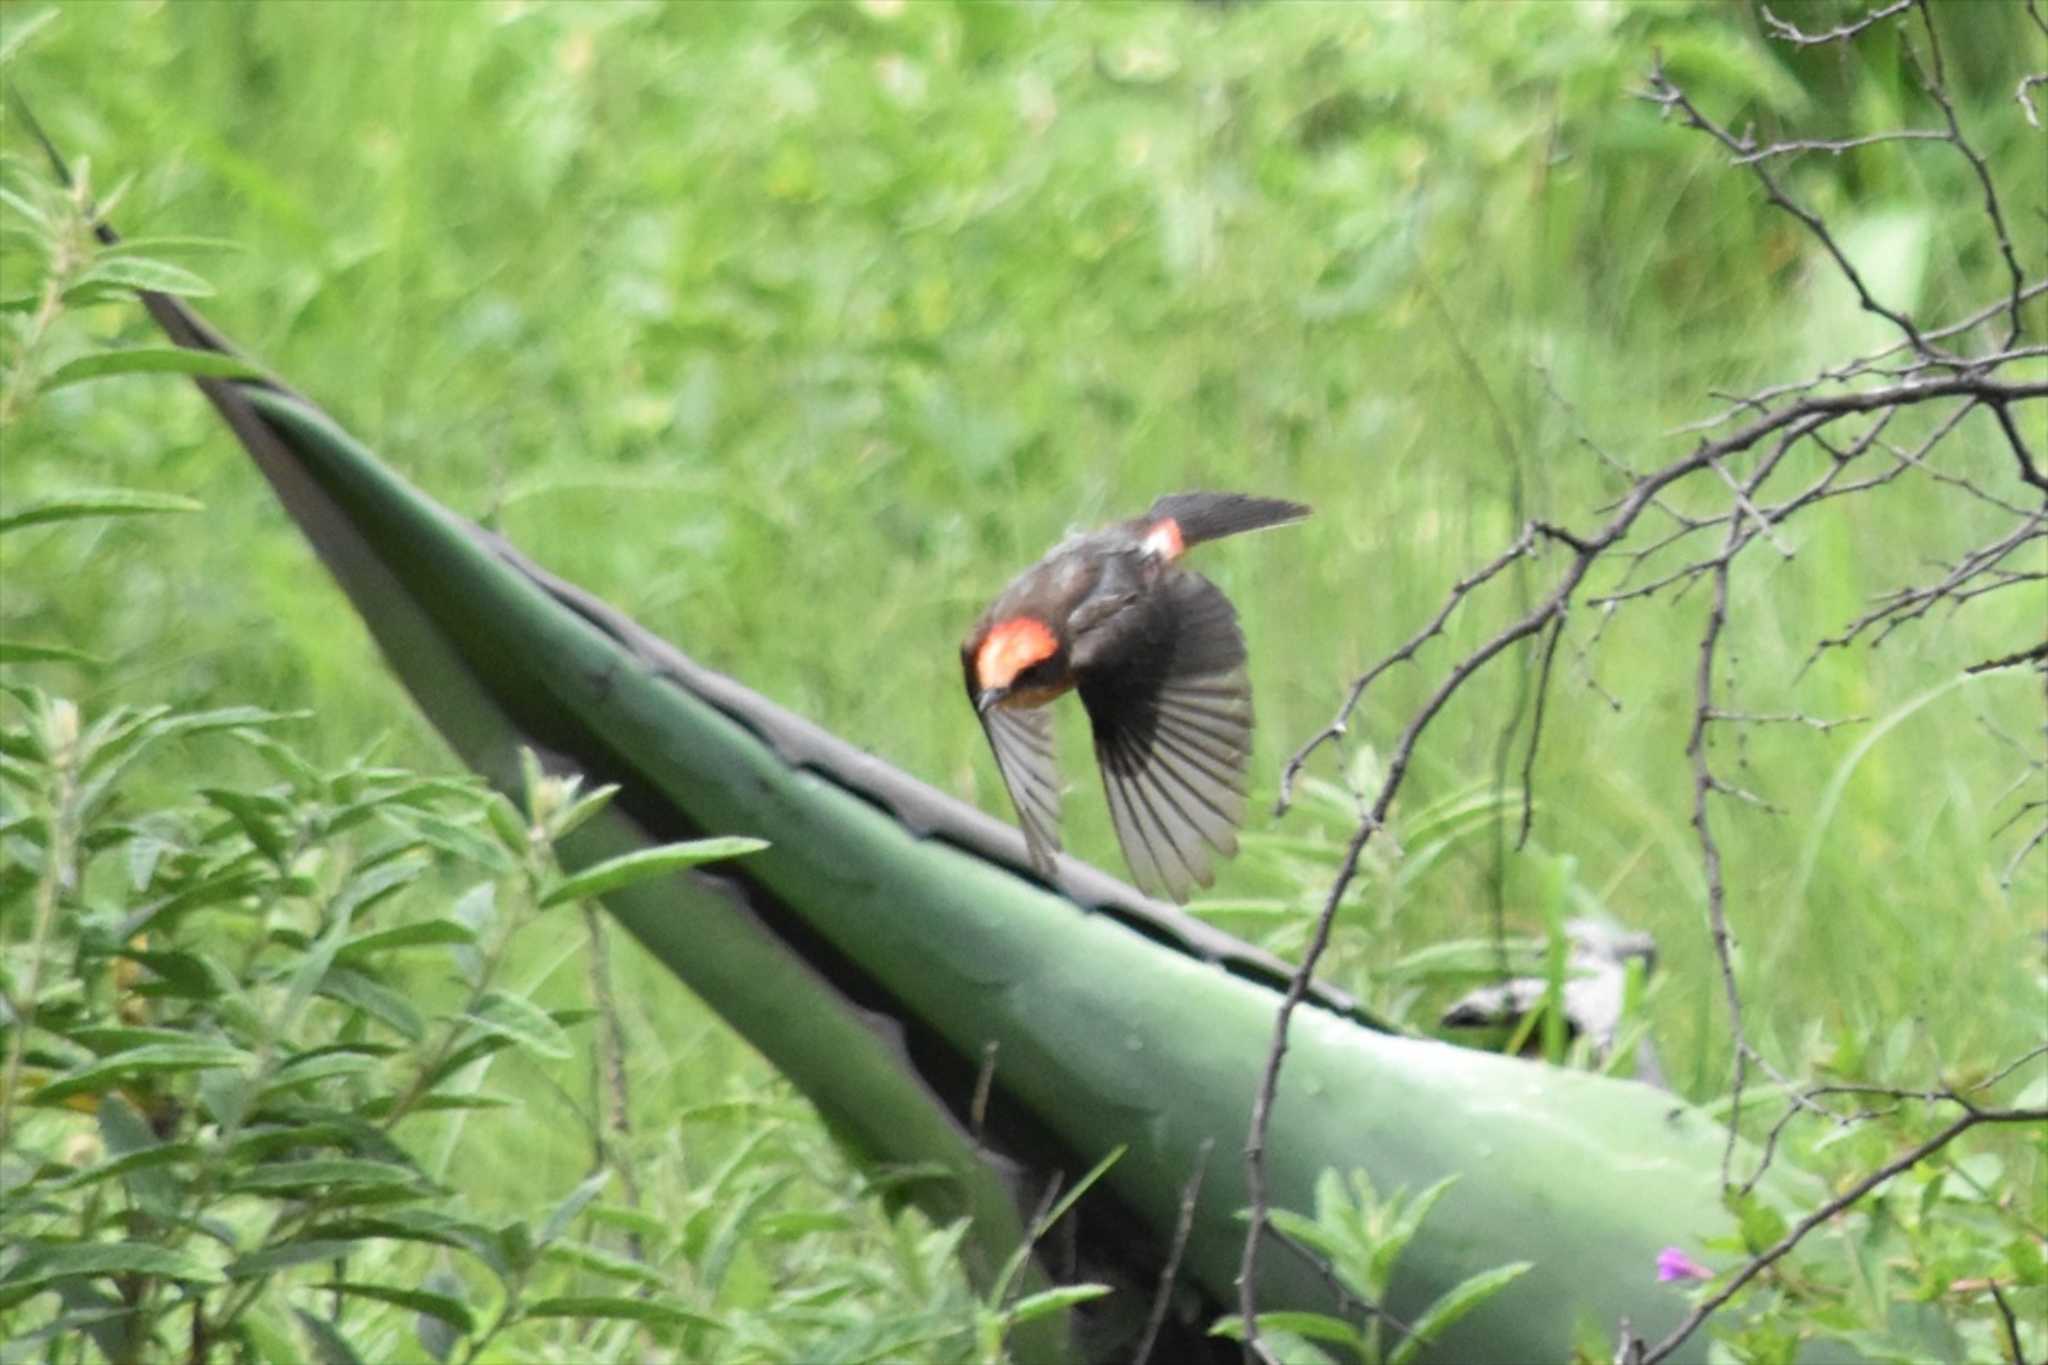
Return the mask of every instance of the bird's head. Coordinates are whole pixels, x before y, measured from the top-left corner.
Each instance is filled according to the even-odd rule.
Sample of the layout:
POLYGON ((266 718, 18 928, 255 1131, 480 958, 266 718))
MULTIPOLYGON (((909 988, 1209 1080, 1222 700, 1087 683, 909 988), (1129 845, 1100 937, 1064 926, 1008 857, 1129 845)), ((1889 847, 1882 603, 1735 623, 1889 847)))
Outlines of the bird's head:
POLYGON ((978 712, 985 713, 993 706, 1040 706, 1066 691, 1072 684, 1065 650, 1054 629, 1036 615, 1018 615, 991 623, 969 639, 963 649, 968 689, 978 712))

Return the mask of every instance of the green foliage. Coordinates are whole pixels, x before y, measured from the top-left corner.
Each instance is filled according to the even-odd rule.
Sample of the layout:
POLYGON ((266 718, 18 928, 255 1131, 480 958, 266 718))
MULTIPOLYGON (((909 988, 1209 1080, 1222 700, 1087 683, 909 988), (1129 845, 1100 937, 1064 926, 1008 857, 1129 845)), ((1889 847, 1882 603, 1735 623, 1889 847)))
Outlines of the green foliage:
MULTIPOLYGON (((982 595, 1071 523, 1131 511, 1166 487, 1257 484, 1319 506, 1290 556, 1214 559, 1253 636, 1263 772, 1331 713, 1345 678, 1408 631, 1526 513, 1574 518, 1612 490, 1580 438, 1647 460, 1709 390, 1782 379, 1864 344, 1805 243, 1699 144, 1627 100, 1652 48, 1730 123, 1828 134, 1922 120, 1915 76, 1883 32, 1857 54, 1766 46, 1730 6, 535 6, 80 7, 0 14, 0 57, 72 147, 140 174, 107 204, 143 235, 110 253, 33 164, 15 121, 0 127, 0 320, 7 518, 112 508, 78 489, 143 485, 205 513, 28 526, 0 541, 0 662, 34 666, 126 734, 207 712, 237 716, 219 738, 120 771, 133 858, 162 858, 196 827, 246 855, 157 912, 182 931, 244 944, 223 904, 279 877, 306 815, 286 753, 327 781, 366 751, 449 770, 250 473, 182 385, 70 382, 169 364, 126 298, 129 283, 205 292, 192 266, 237 241, 222 319, 436 492, 714 662, 903 765, 1002 810, 969 716, 954 713, 950 645, 982 595), (276 750, 244 699, 321 719, 276 750)), ((1757 734, 1745 755, 1785 814, 1728 817, 1741 983, 1768 1051, 1817 1075, 1916 1082, 1982 1071, 2040 1036, 2042 858, 1997 884, 2016 757, 1998 736, 2032 732, 2038 699, 2008 675, 1948 688, 1956 663, 2039 627, 2038 592, 1797 672, 1809 641, 1971 532, 1971 516, 1910 486, 1811 536, 1776 573, 1736 579, 1743 686, 1821 714, 1883 717, 1868 735, 1757 734)), ((1509 963, 1558 989, 1557 895, 1656 932, 1664 964, 1634 1006, 1686 1094, 1716 1094, 1728 1067, 1682 799, 1671 629, 1689 602, 1613 626, 1564 672, 1537 780, 1539 857, 1515 859, 1497 730, 1523 683, 1477 691, 1420 762, 1396 830, 1343 910, 1334 974, 1407 1023, 1509 963)), ((642 1161, 644 1208, 596 1200, 541 1265, 685 1262, 689 1309, 725 1322, 741 1358, 849 1358, 962 1348, 972 1308, 945 1260, 950 1231, 880 1217, 801 1104, 642 959, 625 959, 621 1008, 660 1048, 635 1052, 639 1113, 684 1118, 642 1161), (877 1319, 889 1301, 934 1305, 923 1318, 877 1319)), ((1896 149, 1792 163, 1787 183, 1837 220, 1878 288, 1931 308, 1973 298, 1996 266, 1970 228, 1976 187, 1957 158, 1896 149)), ((1985 1206, 1914 1226, 1873 1303, 1921 1295, 1956 1314, 1978 1357, 1997 1316, 1979 1281, 2030 1287, 2026 1323, 2040 1323, 2041 1145, 1998 1133, 1985 1206)), ((560 1103, 564 962, 581 947, 572 916, 529 924, 465 1019, 515 1116, 560 1103)), ((1366 779, 1330 782, 1228 871, 1213 916, 1287 950, 1300 943, 1366 779)), ((2010 99, 2019 72, 2042 64, 2019 6, 1944 6, 1962 117, 2017 206, 2041 202, 2044 166, 2010 99)), ((434 1180, 569 1189, 591 1164, 586 1147, 470 1109, 428 1110, 407 1123, 442 1126, 434 1180)), ((340 942, 328 970, 466 960, 499 898, 441 896, 441 870, 357 909, 393 939, 340 942)), ((523 814, 443 791, 404 812, 437 861, 500 882, 524 865, 523 814)), ((86 1086, 215 1088, 228 1073, 185 1034, 63 1057, 86 1086)), ((341 986, 304 1006, 318 1020, 357 1011, 379 1075, 398 1073, 420 997, 341 986)), ((1846 1178, 1921 1131, 1911 1105, 1848 1136, 1794 1129, 1787 1154, 1846 1178)), ((1767 1280, 1753 1355, 1837 1293, 1767 1280)), ((8 807, 9 896, 47 853, 44 816, 8 807)), ((545 1336, 537 1319, 502 1338, 533 1354, 626 1351, 637 1336, 545 1336)), ((1421 678, 1394 681, 1348 760, 1370 766, 1421 678)), ((39 1145, 113 1140, 63 1107, 22 1111, 39 1145)), ((400 1241, 366 1243, 367 1283, 430 1286, 400 1241)), ((277 1353, 333 1345, 297 1316, 244 1317, 277 1353)), ((315 902, 298 898, 300 939, 263 948, 276 971, 321 947, 315 902)), ((344 1322, 410 1323, 416 1311, 346 1289, 344 1322)), ((1072 801, 1077 849, 1110 856, 1097 800, 1072 801)), ((77 1187, 116 1204, 157 1158, 137 1147, 135 1171, 77 1187)), ((477 1322, 495 1277, 453 1248, 477 1322)), ((297 1307, 331 1320, 308 1267, 285 1268, 297 1307)), ((327 835, 345 866, 384 816, 327 835)), ((347 1048, 313 1092, 366 1084, 347 1048)), ((1434 649, 1464 647, 1487 628, 1467 610, 1434 649)), ((628 1282, 594 1272, 554 1300, 628 1282)), ((1990 432, 1959 432, 1996 471, 1990 432)))
MULTIPOLYGON (((1828 1342, 1842 1342, 1873 1362, 2037 1360, 2048 1347, 2048 1280, 2042 1273, 2043 1242, 2023 1179, 2000 1152, 1956 1144, 1902 1174, 1809 1236, 1811 1254, 1794 1264, 1780 1262, 1744 1288, 1732 1302, 1722 1343, 1730 1358, 1748 1365, 1789 1365, 1802 1358, 1825 1358, 1828 1342)), ((1956 1116, 1954 1103, 1879 1098, 1852 1123, 1836 1124, 1818 1138, 1794 1142, 1786 1157, 1825 1172, 1838 1188, 1931 1137, 1956 1116)), ((1787 1235, 1787 1212, 1737 1187, 1727 1193, 1740 1233, 1705 1247, 1705 1258, 1726 1273, 1787 1235)), ((2048 1077, 2037 1076, 2030 1086, 2003 1085, 1980 1102, 2032 1109, 2048 1096, 2048 1077)), ((2019 1142, 2032 1162, 2048 1155, 2048 1134, 2036 1129, 2019 1142)), ((1718 1277, 1701 1285, 1702 1294, 1719 1286, 1718 1277)))
MULTIPOLYGON (((1447 1177, 1412 1198, 1400 1188, 1381 1198, 1364 1170, 1354 1170, 1347 1179, 1330 1170, 1317 1183, 1314 1218, 1281 1209, 1270 1216, 1274 1232, 1319 1255, 1358 1306, 1363 1325, 1334 1315, 1298 1312, 1259 1314, 1260 1335, 1272 1334, 1286 1359, 1308 1363, 1332 1359, 1311 1342, 1339 1346, 1362 1365, 1410 1365, 1449 1326, 1506 1288, 1531 1267, 1529 1262, 1513 1262, 1474 1274, 1440 1295, 1411 1323, 1389 1324, 1378 1306, 1385 1304, 1402 1254, 1456 1177, 1447 1177)), ((1245 1320, 1233 1314, 1216 1322, 1214 1334, 1242 1339, 1245 1320)))
MULTIPOLYGON (((423 1165, 411 1144, 444 1116, 518 1107, 481 1087, 496 1055, 510 1049, 559 1060, 591 1010, 546 1009, 502 985, 513 942, 575 883, 554 870, 551 843, 591 806, 572 783, 537 777, 516 823, 489 819, 501 799, 473 784, 361 763, 323 773, 274 736, 284 718, 251 708, 199 714, 117 708, 97 718, 29 686, 9 688, 19 719, 0 733, 5 837, 0 849, 0 913, 30 930, 0 946, 7 1065, 0 1093, 0 1334, 22 1351, 82 1332, 111 1360, 157 1357, 178 1341, 217 1342, 252 1360, 361 1359, 388 1355, 411 1320, 430 1355, 474 1359, 499 1335, 554 1318, 631 1324, 612 1349, 633 1338, 695 1352, 724 1330, 716 1315, 687 1307, 652 1262, 566 1239, 588 1225, 615 1173, 602 1169, 557 1201, 508 1220, 483 1214, 423 1165), (254 788, 205 788, 177 804, 139 809, 123 799, 137 766, 207 733, 254 752, 272 780, 254 788), (491 873, 429 915, 433 885, 491 873)), ((681 844, 661 851, 663 868, 736 852, 681 844)))

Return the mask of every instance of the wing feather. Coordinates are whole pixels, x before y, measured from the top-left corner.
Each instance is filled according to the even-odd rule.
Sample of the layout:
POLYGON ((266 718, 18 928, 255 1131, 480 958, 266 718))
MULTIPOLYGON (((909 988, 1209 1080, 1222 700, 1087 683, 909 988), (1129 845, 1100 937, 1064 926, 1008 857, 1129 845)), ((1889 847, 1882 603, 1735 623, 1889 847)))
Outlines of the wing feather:
POLYGON ((1060 845, 1060 796, 1051 714, 1046 708, 1019 709, 994 707, 981 718, 1000 772, 1017 811, 1031 865, 1042 875, 1051 875, 1060 845))
POLYGON ((1088 666, 1076 670, 1081 697, 1089 713, 1112 820, 1134 878, 1146 889, 1183 902, 1197 885, 1211 885, 1215 856, 1233 856, 1245 810, 1253 715, 1242 639, 1230 604, 1215 586, 1193 572, 1174 568, 1135 609, 1144 615, 1122 621, 1082 653, 1088 666))

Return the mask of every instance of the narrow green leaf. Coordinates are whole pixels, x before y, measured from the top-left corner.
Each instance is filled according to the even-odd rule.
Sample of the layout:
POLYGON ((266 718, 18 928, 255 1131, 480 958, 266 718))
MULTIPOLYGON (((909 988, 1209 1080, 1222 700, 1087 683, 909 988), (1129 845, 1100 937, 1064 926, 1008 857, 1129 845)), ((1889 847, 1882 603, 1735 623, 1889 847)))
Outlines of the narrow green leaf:
MULTIPOLYGON (((495 1096, 478 1094, 466 1095, 436 1094, 430 1093, 414 1101, 409 1108, 408 1113, 459 1111, 480 1111, 518 1107, 518 1101, 495 1096)), ((382 1095, 365 1101, 360 1110, 368 1118, 381 1118, 388 1114, 398 1098, 394 1095, 382 1095)), ((503 1040, 493 1040, 501 1045, 503 1040)))
MULTIPOLYGON (((40 207, 21 195, 4 187, 0 187, 0 204, 43 230, 41 234, 35 234, 33 238, 39 245, 45 241, 49 225, 49 217, 40 207)), ((32 294, 28 296, 32 308, 40 296, 32 294)), ((44 250, 47 255, 50 248, 44 246, 44 250)))
POLYGON ((1533 1262, 1521 1261, 1506 1264, 1471 1276, 1437 1299, 1412 1325, 1412 1332, 1397 1345, 1388 1357, 1388 1365, 1410 1365, 1425 1347, 1434 1341, 1447 1329, 1531 1268, 1533 1262))
POLYGON ((116 489, 87 489, 71 491, 36 501, 0 517, 0 533, 32 525, 75 519, 152 514, 163 512, 193 512, 205 510, 203 504, 183 496, 144 490, 116 489))
POLYGON ((530 1227, 524 1220, 514 1219, 494 1231, 487 1242, 493 1255, 486 1258, 493 1269, 503 1278, 509 1273, 516 1276, 523 1275, 533 1264, 536 1254, 530 1227))
MULTIPOLYGON (((415 1334, 421 1345, 436 1362, 444 1362, 450 1357, 460 1334, 450 1322, 437 1314, 423 1312, 415 1319, 415 1334)), ((426 1291, 460 1303, 465 1287, 460 1279, 444 1267, 431 1272, 424 1285, 426 1291)))
POLYGON ((374 1070, 381 1064, 378 1057, 362 1051, 334 1051, 301 1061, 296 1058, 286 1063, 262 1086, 261 1095, 266 1098, 294 1087, 342 1076, 361 1075, 374 1070))
POLYGON ((1773 1204, 1753 1191, 1729 1190, 1723 1201, 1737 1217, 1746 1248, 1753 1254, 1773 1245, 1784 1236, 1787 1226, 1784 1216, 1773 1204))
POLYGON ((95 379, 132 374, 171 374, 217 378, 243 378, 260 376, 261 370, 243 358, 222 353, 179 347, 134 347, 90 353, 63 363, 42 380, 39 389, 44 392, 95 379))
POLYGON ((546 1012, 526 1000, 498 991, 490 991, 483 996, 475 1010, 461 1016, 482 1031, 511 1040, 549 1058, 565 1059, 573 1055, 573 1050, 565 1033, 546 1012))
POLYGON ((228 975, 219 963, 211 963, 200 954, 182 951, 148 951, 124 949, 115 955, 145 967, 159 979, 146 985, 149 995, 208 1000, 218 997, 221 978, 228 975))
MULTIPOLYGON (((451 917, 460 925, 470 930, 474 938, 483 939, 496 927, 498 914, 495 902, 496 883, 486 880, 471 887, 459 897, 451 908, 451 917)), ((457 944, 451 946, 450 955, 462 979, 473 987, 481 984, 482 954, 474 944, 457 944)))
POLYGON ((471 1249, 493 1235, 489 1229, 475 1222, 425 1208, 384 1210, 373 1216, 349 1217, 325 1221, 308 1230, 308 1236, 332 1239, 376 1238, 458 1249, 471 1249))
POLYGON ((494 793, 485 802, 485 812, 487 820, 505 848, 516 854, 523 854, 528 847, 529 839, 527 824, 515 805, 501 793, 494 793))
MULTIPOLYGON (((1443 1177, 1416 1196, 1397 1214, 1372 1248, 1368 1262, 1371 1285, 1378 1290, 1391 1283, 1393 1267, 1437 1203, 1459 1177, 1454 1174, 1443 1177)), ((1398 1201, 1398 1192, 1390 1202, 1398 1201)))
POLYGON ((0 638, 0 663, 12 664, 46 662, 64 662, 92 666, 102 666, 105 661, 98 657, 68 646, 0 638))
POLYGON ((1335 1259, 1352 1249, 1348 1240, 1322 1224, 1290 1210, 1274 1209, 1269 1211, 1268 1220, 1272 1227, 1295 1241, 1335 1259))
POLYGON ((253 1167, 233 1177, 229 1184, 237 1191, 279 1193, 320 1188, 332 1190, 406 1186, 421 1183, 418 1174, 409 1168, 391 1163, 351 1158, 311 1158, 253 1167))
POLYGON ((126 1049, 153 1044, 178 1044, 191 1041, 191 1034, 172 1029, 138 1026, 85 1026, 70 1030, 66 1035, 72 1041, 103 1057, 126 1049))
POLYGON ((118 1053, 68 1072, 35 1091, 30 1100, 37 1104, 52 1104, 75 1095, 113 1089, 119 1081, 138 1075, 242 1066, 251 1060, 248 1053, 224 1044, 200 1042, 149 1045, 118 1053))
MULTIPOLYGON (((1271 1359, 1282 1365, 1336 1365, 1336 1358, 1311 1341, 1295 1333, 1277 1328, 1266 1327, 1261 1330, 1260 1340, 1271 1359)), ((1216 1320, 1210 1327, 1210 1335, 1242 1340, 1244 1336, 1242 1318, 1233 1314, 1216 1320)), ((1270 1315, 1260 1314, 1263 1320, 1270 1315)))
POLYGON ((381 863, 363 865, 360 871, 349 878, 335 898, 330 912, 349 919, 363 910, 417 880, 429 870, 430 862, 415 849, 381 863))
POLYGON ((475 943, 476 935, 472 929, 452 919, 433 919, 413 922, 357 935, 343 944, 337 954, 336 962, 352 962, 375 953, 401 948, 460 943, 475 943))
POLYGON ((474 1319, 466 1305, 459 1299, 445 1293, 401 1288, 371 1283, 339 1281, 329 1281, 316 1286, 321 1290, 374 1300, 424 1313, 448 1324, 465 1336, 475 1331, 474 1319))
POLYGON ((16 56, 36 33, 57 16, 57 9, 49 8, 19 22, 0 44, 0 66, 4 66, 16 56))
POLYGON ((162 254, 236 252, 243 250, 242 244, 234 239, 207 236, 166 234, 125 237, 117 243, 102 246, 98 253, 100 259, 122 256, 150 256, 162 254))
POLYGON ((335 966, 322 978, 317 994, 351 1006, 376 1019, 409 1041, 417 1041, 425 1035, 425 1022, 409 999, 366 972, 343 966, 335 966))
POLYGON ((542 909, 584 897, 591 897, 680 870, 756 852, 769 847, 765 841, 743 836, 729 836, 664 845, 629 853, 599 863, 563 880, 543 895, 540 902, 542 909))
MULTIPOLYGON (((1361 1333, 1350 1323, 1330 1315, 1299 1311, 1259 1312, 1258 1317, 1262 1337, 1269 1332, 1282 1332, 1312 1340, 1326 1341, 1342 1345, 1364 1355, 1366 1343, 1361 1333)), ((1211 1330, 1211 1334, 1242 1340, 1242 1316, 1231 1315, 1225 1319, 1220 1319, 1211 1330)))
POLYGON ((480 1059, 513 1044, 512 1036, 496 1033, 488 1033, 465 1044, 451 1053, 428 1073, 426 1084, 430 1087, 436 1086, 480 1059))
POLYGON ((93 1165, 40 1188, 55 1192, 74 1190, 100 1181, 195 1159, 198 1154, 198 1146, 189 1142, 177 1142, 145 1147, 93 1165))
POLYGON ((155 1245, 130 1242, 95 1242, 31 1249, 0 1281, 12 1290, 77 1276, 140 1274, 197 1283, 221 1283, 221 1273, 183 1252, 155 1245))
POLYGON ((496 873, 509 872, 514 865, 499 842, 474 828, 444 818, 431 812, 407 806, 402 814, 387 812, 387 821, 415 834, 423 841, 460 862, 469 863, 496 873))
POLYGON ((1086 1283, 1061 1286, 1032 1294, 1020 1299, 1007 1310, 1004 1316, 1011 1325, 1018 1325, 1055 1314, 1075 1305, 1102 1297, 1112 1292, 1110 1285, 1086 1283))
POLYGON ((655 1325, 690 1326, 724 1330, 724 1324, 716 1318, 671 1304, 651 1300, 609 1296, 560 1296, 541 1300, 525 1307, 521 1313, 522 1318, 591 1318, 631 1320, 655 1325))
POLYGON ((303 1264, 333 1261, 342 1258, 359 1249, 362 1239, 304 1238, 266 1247, 236 1259, 226 1267, 226 1275, 232 1280, 253 1278, 303 1264))
POLYGON ((599 1170, 582 1182, 552 1210, 540 1233, 539 1243, 543 1248, 563 1234, 590 1202, 596 1198, 610 1181, 613 1174, 608 1170, 599 1170))
POLYGON ((298 1308, 294 1308, 293 1312, 312 1347, 312 1358, 320 1365, 362 1365, 361 1359, 352 1345, 334 1324, 298 1308))
POLYGON ((199 793, 203 799, 229 814, 253 844, 276 866, 284 868, 291 856, 290 840, 277 823, 281 804, 274 799, 231 790, 202 789, 199 793))
POLYGON ((668 1276, 643 1263, 573 1239, 560 1238, 549 1243, 543 1253, 544 1259, 570 1265, 606 1278, 659 1287, 668 1284, 668 1276))
POLYGON ((553 838, 559 842, 608 806, 619 790, 618 784, 606 784, 579 798, 556 818, 553 838))
POLYGON ((522 744, 519 750, 518 759, 521 775, 521 792, 524 803, 524 809, 530 817, 538 810, 542 792, 547 780, 544 768, 531 746, 522 744))
MULTIPOLYGON (((160 1150, 162 1144, 151 1124, 137 1109, 118 1094, 108 1094, 101 1097, 95 1115, 105 1149, 119 1159, 160 1150)), ((122 1178, 131 1198, 140 1209, 159 1218, 170 1218, 184 1198, 185 1185, 176 1173, 150 1163, 124 1173, 122 1178)))
POLYGON ((147 257, 123 256, 102 257, 79 276, 63 294, 64 302, 76 304, 87 303, 114 291, 142 290, 189 297, 203 297, 215 292, 209 283, 189 270, 147 257))

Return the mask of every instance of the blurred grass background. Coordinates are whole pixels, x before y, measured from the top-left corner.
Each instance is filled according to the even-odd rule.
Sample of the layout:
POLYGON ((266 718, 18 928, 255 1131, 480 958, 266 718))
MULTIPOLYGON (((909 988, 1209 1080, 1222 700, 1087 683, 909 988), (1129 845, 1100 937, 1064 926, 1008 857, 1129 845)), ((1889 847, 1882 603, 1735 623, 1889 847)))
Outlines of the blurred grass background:
MULTIPOLYGON (((58 141, 105 185, 134 174, 115 219, 126 232, 205 234, 235 245, 191 262, 219 286, 208 315, 422 486, 720 668, 945 789, 1010 815, 958 681, 956 642, 985 599, 1068 528, 1131 514, 1171 489, 1233 487, 1313 502, 1313 522, 1202 555, 1244 614, 1259 701, 1259 788, 1334 711, 1350 678, 1424 622, 1447 590, 1537 514, 1585 529, 1621 485, 1583 443, 1649 467, 1686 448, 1665 431, 1725 406, 1709 395, 1798 377, 1881 342, 1800 233, 1708 146, 1631 97, 1653 51, 1716 118, 1816 137, 1934 121, 1893 44, 1798 54, 1765 43, 1743 4, 529 4, 121 3, 65 4, 12 70, 58 141)), ((1795 1066, 1804 1029, 1871 1045, 1861 1073, 1917 1085, 2010 1058, 2041 1039, 2048 856, 1999 878, 2027 827, 2000 828, 2042 786, 2040 682, 2019 670, 1956 683, 1959 668, 2037 639, 2048 598, 2036 583, 1801 668, 1816 639, 2001 525, 1925 479, 1796 522, 1790 561, 1760 547, 1736 576, 1728 709, 1873 718, 1824 735, 1780 725, 1725 737, 1716 761, 1782 810, 1718 807, 1746 998, 1773 1053, 1795 1066)), ((103 669, 44 672, 87 702, 255 703, 317 712, 297 741, 315 755, 450 766, 331 585, 203 402, 180 383, 126 380, 59 391, 5 438, 5 499, 98 483, 189 493, 205 514, 8 538, 0 627, 103 655, 103 669)), ((1622 612, 1583 660, 1567 640, 1536 774, 1540 850, 1575 857, 1578 892, 1661 945, 1656 1031, 1679 1089, 1711 1098, 1728 1069, 1683 753, 1703 595, 1622 612)), ((2001 287, 1966 164, 1928 145, 1786 166, 1891 301, 1945 318, 2001 287)), ((2048 56, 2016 4, 1944 8, 1958 112, 2006 190, 2025 264, 2038 273, 2048 171, 2010 91, 2048 56)), ((1345 961, 1380 960, 1447 937, 1540 932, 1545 859, 1500 854, 1491 834, 1466 843, 1395 906, 1361 907, 1345 961)), ((648 1120, 772 1082, 664 978, 623 960, 648 1120)), ((1468 689, 1430 735, 1403 803, 1411 811, 1493 779, 1529 681, 1526 656, 1468 689)), ((1443 640, 1376 690, 1346 744, 1384 749, 1445 664, 1547 584, 1535 568, 1460 611, 1443 640)), ((1119 869, 1077 712, 1068 718, 1070 848, 1119 869)), ((1281 942, 1319 896, 1255 851, 1225 870, 1218 896, 1279 910, 1281 942)), ((583 1135, 530 1130, 531 1147, 478 1159, 574 1178, 583 1135)), ((575 929, 528 964, 545 997, 581 995, 575 929)), ((1953 438, 1987 487, 2012 482, 1988 417, 1953 438)), ((1304 809, 1269 827, 1332 848, 1349 829, 1304 809)), ((103 308, 93 325, 141 338, 140 310, 103 308)), ((1822 26, 1852 10, 1823 3, 1787 9, 1822 26)))

